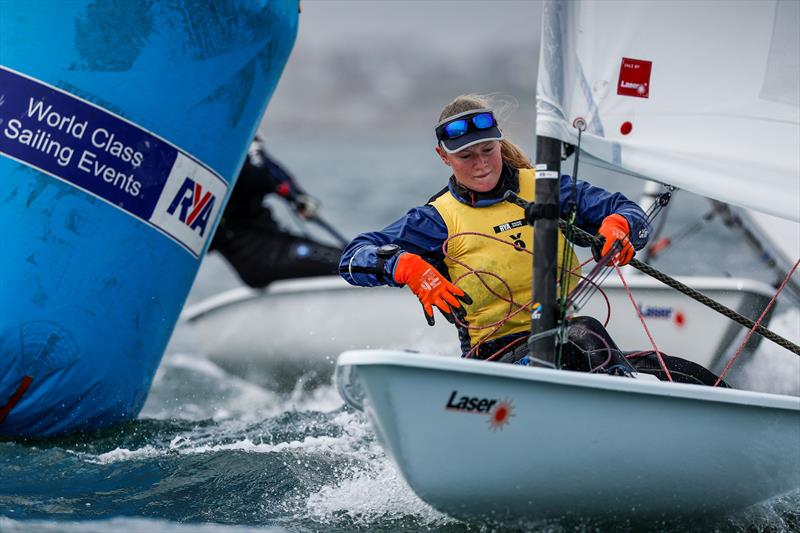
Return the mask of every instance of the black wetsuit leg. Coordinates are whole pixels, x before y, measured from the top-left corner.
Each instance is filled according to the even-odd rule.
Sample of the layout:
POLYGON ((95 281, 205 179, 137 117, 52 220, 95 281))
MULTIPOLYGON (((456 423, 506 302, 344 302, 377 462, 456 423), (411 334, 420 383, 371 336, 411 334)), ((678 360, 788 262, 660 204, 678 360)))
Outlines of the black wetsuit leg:
POLYGON ((567 337, 568 342, 563 346, 561 367, 568 370, 588 372, 595 371, 620 374, 629 374, 636 371, 633 367, 625 358, 623 354, 601 323, 593 317, 586 316, 572 317, 568 322, 567 337))
MULTIPOLYGON (((654 351, 622 352, 599 321, 591 317, 582 316, 569 319, 568 329, 568 343, 563 347, 561 365, 562 369, 587 372, 593 371, 626 374, 637 372, 651 374, 663 381, 669 381, 654 351)), ((662 353, 665 364, 674 382, 708 385, 713 386, 719 377, 702 366, 691 361, 662 353)), ((527 345, 516 347, 500 358, 500 362, 515 363, 527 355, 527 345)), ((729 387, 722 380, 718 386, 729 387)))
MULTIPOLYGON (((677 357, 667 355, 662 353, 662 358, 674 382, 714 386, 719 377, 699 364, 677 357)), ((628 352, 626 356, 638 372, 654 375, 664 382, 669 380, 659 361, 655 351, 647 351, 645 352, 628 352)), ((721 380, 718 386, 729 389, 729 385, 721 380)))
MULTIPOLYGON (((561 357, 561 368, 568 370, 588 372, 593 370, 616 373, 630 373, 636 371, 626 360, 621 352, 602 325, 595 318, 585 316, 570 319, 567 332, 568 341, 563 347, 561 357)), ((499 358, 499 362, 516 363, 528 354, 527 343, 521 345, 517 345, 499 358)))
MULTIPOLYGON (((602 325, 595 318, 583 316, 571 319, 568 334, 569 343, 565 348, 563 368, 586 371, 597 367, 599 371, 606 371, 611 368, 623 369, 625 373, 633 371, 654 375, 663 381, 669 381, 654 351, 628 352, 621 352, 602 325)), ((689 360, 661 353, 665 364, 675 382, 707 385, 713 386, 719 377, 702 366, 689 360)), ((728 387, 724 380, 719 386, 728 387)))
POLYGON ((337 274, 341 249, 312 241, 286 232, 273 220, 269 210, 265 207, 259 206, 258 213, 254 216, 251 209, 246 211, 251 215, 246 217, 225 218, 218 229, 209 250, 217 250, 228 260, 244 283, 252 287, 262 288, 275 280, 337 274))

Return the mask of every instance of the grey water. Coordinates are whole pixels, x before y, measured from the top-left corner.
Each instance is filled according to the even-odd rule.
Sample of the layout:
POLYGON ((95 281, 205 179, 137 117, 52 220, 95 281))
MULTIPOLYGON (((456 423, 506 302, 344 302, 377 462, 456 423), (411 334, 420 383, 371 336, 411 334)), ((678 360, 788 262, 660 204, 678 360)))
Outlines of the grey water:
MULTIPOLYGON (((97 432, 47 440, 0 442, 0 532, 211 531, 429 531, 452 532, 510 530, 491 522, 461 522, 435 510, 415 496, 383 451, 364 415, 345 409, 332 383, 313 388, 299 386, 289 393, 275 391, 226 372, 205 357, 201 347, 193 346, 190 330, 178 324, 143 411, 136 421, 97 432)), ((345 135, 295 138, 266 133, 273 155, 291 169, 306 188, 322 200, 324 218, 346 235, 381 227, 439 190, 447 179, 446 170, 434 156, 429 138, 418 136, 371 138, 345 135)), ((660 531, 779 532, 800 531, 800 490, 730 516, 705 518, 666 517, 643 525, 624 520, 600 522, 570 518, 516 525, 509 529, 550 532, 595 531, 660 531)), ((669 251, 655 265, 672 274, 736 275, 774 282, 738 238, 718 222, 710 221, 669 251)), ((239 284, 223 260, 213 255, 203 264, 189 299, 191 303, 239 284)), ((664 234, 675 234, 698 219, 708 209, 704 199, 678 193, 664 234)), ((780 350, 764 343, 758 350, 776 374, 788 374, 788 392, 800 396, 794 376, 800 375, 796 361, 771 359, 780 350)), ((796 309, 781 303, 772 324, 795 342, 800 336, 800 315, 796 309)), ((598 184, 637 197, 642 185, 611 176, 590 176, 598 184)), ((284 211, 285 223, 302 230, 284 211)), ((325 234, 309 227, 320 239, 325 234)))

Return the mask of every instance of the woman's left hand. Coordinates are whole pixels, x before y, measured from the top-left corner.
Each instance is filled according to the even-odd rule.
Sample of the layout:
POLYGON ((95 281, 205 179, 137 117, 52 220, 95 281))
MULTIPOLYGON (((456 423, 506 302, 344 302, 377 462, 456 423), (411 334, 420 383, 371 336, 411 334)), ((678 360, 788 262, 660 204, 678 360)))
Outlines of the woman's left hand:
POLYGON ((617 214, 613 214, 608 216, 603 220, 597 233, 605 239, 601 253, 601 257, 605 257, 614 247, 615 243, 619 243, 618 248, 619 250, 613 259, 614 263, 620 266, 628 264, 634 256, 635 252, 629 238, 630 229, 627 220, 621 215, 617 214))

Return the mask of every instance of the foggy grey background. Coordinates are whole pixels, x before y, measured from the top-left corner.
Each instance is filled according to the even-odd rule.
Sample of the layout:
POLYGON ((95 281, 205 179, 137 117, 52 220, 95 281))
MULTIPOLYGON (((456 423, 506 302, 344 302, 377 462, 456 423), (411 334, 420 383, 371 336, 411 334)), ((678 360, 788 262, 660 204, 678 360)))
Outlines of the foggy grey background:
POLYGON ((520 104, 506 123, 507 132, 521 144, 529 146, 533 143, 534 104, 542 5, 539 1, 507 0, 490 1, 420 0, 388 1, 319 1, 303 0, 295 47, 269 106, 261 129, 267 136, 276 137, 333 131, 354 136, 368 132, 375 137, 388 137, 402 130, 432 139, 432 129, 443 106, 455 96, 465 93, 494 93, 506 100, 520 104))

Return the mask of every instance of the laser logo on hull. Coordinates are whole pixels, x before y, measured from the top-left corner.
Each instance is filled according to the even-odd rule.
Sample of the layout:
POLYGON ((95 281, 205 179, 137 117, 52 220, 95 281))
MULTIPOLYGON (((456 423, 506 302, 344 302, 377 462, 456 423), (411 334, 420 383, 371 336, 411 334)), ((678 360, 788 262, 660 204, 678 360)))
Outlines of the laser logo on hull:
POLYGON ((510 420, 510 418, 514 416, 512 399, 505 399, 487 398, 478 396, 460 395, 457 390, 453 390, 446 404, 445 409, 451 411, 484 415, 488 415, 489 418, 488 423, 490 429, 495 430, 501 430, 510 420))

